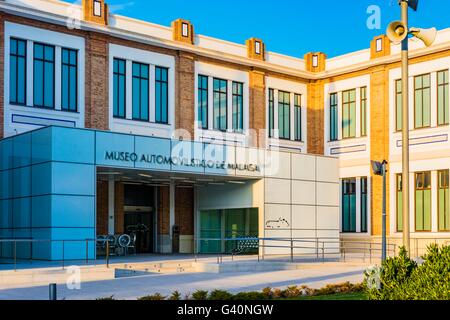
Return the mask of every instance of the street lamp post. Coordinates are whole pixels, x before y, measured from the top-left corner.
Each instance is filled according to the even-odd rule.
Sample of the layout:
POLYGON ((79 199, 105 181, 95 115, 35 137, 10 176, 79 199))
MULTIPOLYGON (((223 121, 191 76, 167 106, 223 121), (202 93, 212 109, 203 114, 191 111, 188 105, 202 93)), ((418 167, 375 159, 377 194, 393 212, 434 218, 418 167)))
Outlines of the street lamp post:
POLYGON ((409 88, 408 79, 409 81, 408 58, 408 35, 411 35, 423 41, 426 46, 431 46, 435 39, 437 32, 435 28, 426 29, 412 28, 408 28, 408 9, 410 6, 416 12, 419 0, 398 0, 401 8, 401 21, 395 21, 390 24, 387 29, 387 35, 390 40, 395 43, 401 43, 402 93, 402 204, 403 208, 402 212, 403 222, 403 245, 408 253, 410 253, 410 211, 409 168, 409 96, 408 92, 409 88))
POLYGON ((382 162, 372 161, 371 162, 373 173, 376 175, 382 176, 383 182, 382 208, 382 258, 381 256, 382 262, 386 260, 387 253, 386 255, 387 250, 386 247, 387 247, 386 242, 386 206, 386 175, 387 171, 386 166, 387 166, 387 162, 388 161, 384 160, 382 162))
MULTIPOLYGON (((410 229, 409 198, 410 200, 409 193, 409 97, 408 93, 409 87, 408 81, 409 77, 408 54, 408 37, 404 38, 401 44, 402 49, 401 54, 402 76, 402 191, 403 189, 402 195, 403 239, 403 245, 408 253, 410 252, 410 229)), ((406 27, 406 33, 408 29, 408 0, 400 0, 401 12, 401 20, 406 27)))

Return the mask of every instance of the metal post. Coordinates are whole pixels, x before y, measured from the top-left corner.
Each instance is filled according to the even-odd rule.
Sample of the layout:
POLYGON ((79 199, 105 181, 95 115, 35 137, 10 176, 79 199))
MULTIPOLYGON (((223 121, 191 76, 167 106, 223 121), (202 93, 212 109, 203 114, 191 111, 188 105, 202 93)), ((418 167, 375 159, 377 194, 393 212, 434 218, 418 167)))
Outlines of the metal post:
POLYGON ((17 269, 16 264, 17 266, 17 242, 15 239, 14 244, 14 271, 18 270, 17 269))
POLYGON ((383 181, 383 190, 382 209, 382 261, 386 261, 386 165, 386 161, 383 161, 382 167, 383 181))
POLYGON ((62 267, 64 270, 65 266, 65 242, 66 241, 62 240, 62 267))
POLYGON ((87 238, 86 241, 86 265, 90 262, 88 262, 89 260, 88 252, 89 250, 89 246, 87 238))
POLYGON ((324 249, 325 251, 324 242, 322 242, 322 243, 322 263, 325 263, 325 256, 324 249))
POLYGON ((291 262, 295 261, 294 260, 293 253, 293 242, 292 237, 290 243, 291 241, 291 262))
POLYGON ((109 267, 109 240, 106 240, 106 263, 108 269, 109 267))
POLYGON ((57 299, 57 288, 56 283, 53 283, 49 284, 49 300, 54 301, 58 300, 57 299))
MULTIPOLYGON (((408 36, 402 42, 401 62, 402 72, 402 199, 403 213, 402 211, 403 219, 403 245, 409 255, 410 253, 410 227, 409 223, 410 219, 409 214, 409 149, 409 91, 408 79, 409 81, 408 58, 408 36)), ((408 29, 408 0, 401 0, 400 4, 401 6, 401 18, 407 29, 408 29)))

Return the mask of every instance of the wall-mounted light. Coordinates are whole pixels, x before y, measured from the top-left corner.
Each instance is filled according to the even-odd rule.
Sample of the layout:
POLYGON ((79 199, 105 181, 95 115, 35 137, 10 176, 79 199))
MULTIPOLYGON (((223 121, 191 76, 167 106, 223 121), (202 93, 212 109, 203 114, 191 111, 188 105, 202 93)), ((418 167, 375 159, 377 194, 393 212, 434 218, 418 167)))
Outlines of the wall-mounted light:
POLYGON ((94 0, 93 11, 94 16, 101 17, 101 2, 99 1, 94 0))
POLYGON ((189 28, 188 24, 183 22, 182 25, 182 36, 185 37, 189 37, 189 28))

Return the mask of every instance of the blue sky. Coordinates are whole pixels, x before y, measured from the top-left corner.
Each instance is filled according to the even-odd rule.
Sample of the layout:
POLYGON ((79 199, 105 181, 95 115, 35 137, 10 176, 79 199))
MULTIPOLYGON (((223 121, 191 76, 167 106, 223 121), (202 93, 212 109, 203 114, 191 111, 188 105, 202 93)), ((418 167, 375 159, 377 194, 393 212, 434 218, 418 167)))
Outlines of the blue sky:
MULTIPOLYGON (((330 57, 369 47, 370 40, 375 36, 384 33, 388 22, 399 19, 400 11, 397 0, 237 0, 217 1, 203 0, 107 0, 112 12, 163 25, 170 25, 170 21, 180 18, 189 19, 194 25, 197 33, 243 44, 246 39, 255 36, 263 39, 268 50, 301 58, 304 53, 311 51, 323 51, 330 57), (369 30, 365 24, 369 16, 366 12, 369 5, 378 5, 381 10, 381 29, 369 30)), ((412 26, 427 28, 433 26, 441 29, 450 27, 450 0, 420 0, 418 13, 410 10, 410 21, 412 26)), ((75 0, 65 0, 70 3, 75 0)))

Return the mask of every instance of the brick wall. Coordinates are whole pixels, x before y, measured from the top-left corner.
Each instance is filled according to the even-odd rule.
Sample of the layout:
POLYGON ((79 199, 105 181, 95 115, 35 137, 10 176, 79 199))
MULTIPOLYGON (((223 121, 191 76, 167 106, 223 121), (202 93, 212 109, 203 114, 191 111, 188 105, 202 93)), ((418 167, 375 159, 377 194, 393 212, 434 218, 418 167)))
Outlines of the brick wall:
POLYGON ((249 113, 249 128, 255 130, 254 134, 257 136, 251 137, 251 145, 255 147, 265 147, 266 144, 265 139, 266 117, 265 73, 258 71, 249 71, 249 86, 250 90, 249 113))
MULTIPOLYGON (((370 158, 376 160, 380 161, 384 159, 389 159, 389 105, 388 94, 389 90, 388 81, 388 70, 384 67, 379 67, 372 70, 371 77, 371 84, 370 97, 371 101, 370 110, 370 117, 371 121, 370 130, 371 143, 370 150, 370 158)), ((381 235, 382 205, 382 176, 374 176, 372 173, 371 206, 372 235, 381 235)), ((387 183, 387 230, 390 230, 389 225, 389 183, 387 183)))
POLYGON ((308 96, 307 99, 308 103, 307 118, 307 149, 308 153, 323 155, 324 153, 324 92, 324 85, 323 81, 316 81, 308 84, 307 88, 307 92, 308 96))
POLYGON ((158 202, 157 204, 158 208, 157 212, 158 216, 158 235, 168 235, 170 228, 170 194, 168 186, 158 187, 157 194, 158 202))
POLYGON ((175 195, 175 224, 179 226, 181 235, 194 235, 194 192, 193 188, 176 188, 175 195))
POLYGON ((121 182, 115 182, 114 204, 115 214, 115 220, 114 218, 115 226, 115 232, 116 234, 120 234, 124 233, 124 184, 121 182))
POLYGON ((194 140, 195 102, 195 71, 194 56, 180 52, 176 58, 176 106, 175 119, 176 129, 182 129, 188 132, 182 137, 189 140, 194 140))
POLYGON ((108 212, 108 181, 97 181, 96 204, 97 234, 102 235, 108 234, 108 217, 109 219, 108 212))

